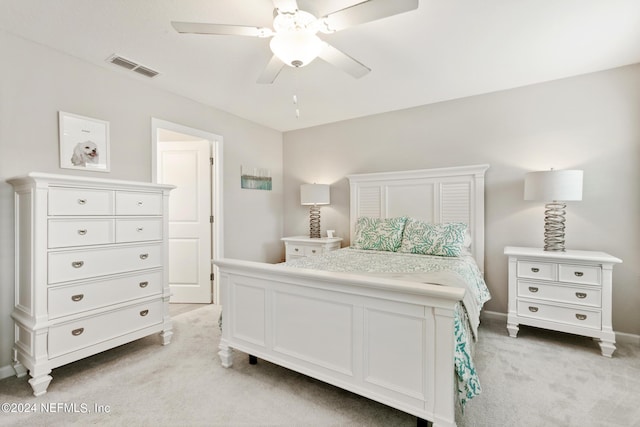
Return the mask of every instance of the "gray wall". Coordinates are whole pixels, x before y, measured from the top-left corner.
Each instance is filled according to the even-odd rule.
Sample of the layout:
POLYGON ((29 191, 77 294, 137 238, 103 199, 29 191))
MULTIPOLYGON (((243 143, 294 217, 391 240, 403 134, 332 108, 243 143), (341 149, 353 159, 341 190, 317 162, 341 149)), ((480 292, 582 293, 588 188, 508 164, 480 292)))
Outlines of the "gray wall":
POLYGON ((282 229, 282 134, 229 114, 155 88, 141 77, 98 67, 40 45, 29 42, 0 31, 0 52, 3 56, 0 71, 0 378, 9 374, 13 341, 13 322, 9 316, 13 305, 14 258, 13 191, 5 179, 32 171, 80 175, 151 182, 151 118, 154 117, 223 136, 225 256, 267 262, 278 261, 280 257, 282 229), (111 145, 111 173, 86 172, 59 168, 58 147, 58 115, 59 110, 110 121, 111 145), (240 190, 240 167, 244 164, 272 169, 273 191, 240 190))
POLYGON ((299 185, 306 182, 331 183, 331 206, 322 206, 322 230, 334 229, 349 241, 349 190, 345 174, 416 169, 484 163, 491 164, 486 176, 486 280, 493 296, 485 309, 505 313, 507 309, 507 265, 503 250, 506 245, 543 246, 543 204, 523 201, 523 177, 527 171, 572 168, 584 170, 584 192, 582 201, 568 203, 566 248, 604 251, 622 259, 624 263, 614 268, 613 325, 617 332, 640 334, 640 159, 640 64, 511 90, 430 105, 284 133, 284 235, 304 234, 308 232, 308 211, 299 204, 299 185))

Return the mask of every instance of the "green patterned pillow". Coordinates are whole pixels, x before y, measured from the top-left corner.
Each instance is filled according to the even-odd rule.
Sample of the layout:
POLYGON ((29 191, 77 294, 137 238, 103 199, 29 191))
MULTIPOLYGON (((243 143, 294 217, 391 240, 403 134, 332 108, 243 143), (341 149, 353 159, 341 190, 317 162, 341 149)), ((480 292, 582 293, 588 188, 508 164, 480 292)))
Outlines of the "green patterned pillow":
POLYGON ((386 251, 397 251, 401 244, 405 223, 407 219, 406 217, 387 218, 385 219, 365 217, 359 217, 356 223, 355 232, 355 242, 350 246, 356 249, 360 249, 386 251))
POLYGON ((463 223, 449 223, 439 224, 429 223, 415 219, 409 218, 406 223, 402 241, 399 252, 452 257, 460 256, 464 244, 467 225, 463 223))

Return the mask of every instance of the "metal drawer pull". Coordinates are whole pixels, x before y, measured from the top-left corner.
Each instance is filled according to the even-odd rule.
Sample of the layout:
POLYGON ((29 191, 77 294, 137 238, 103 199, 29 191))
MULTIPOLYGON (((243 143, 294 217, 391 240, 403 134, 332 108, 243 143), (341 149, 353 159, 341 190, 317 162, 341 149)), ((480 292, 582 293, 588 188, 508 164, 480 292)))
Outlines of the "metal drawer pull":
POLYGON ((87 200, 85 199, 79 199, 77 200, 78 204, 82 205, 86 204, 87 200))
POLYGON ((149 311, 147 308, 146 310, 143 310, 139 312, 140 316, 144 317, 144 316, 148 315, 149 311))
POLYGON ((78 295, 74 295, 71 297, 72 301, 77 302, 82 300, 84 296, 83 294, 76 294, 78 295))
POLYGON ((83 266, 84 265, 84 261, 74 261, 70 264, 75 268, 79 268, 83 266))
POLYGON ((143 206, 143 201, 138 201, 137 204, 139 206, 143 206))
POLYGON ((313 251, 312 249, 312 253, 315 254, 316 252, 315 248, 313 251))
POLYGON ((71 331, 71 332, 73 336, 77 336, 81 335, 84 331, 84 328, 79 328, 71 331))
POLYGON ((582 272, 577 271, 573 273, 576 275, 574 276, 581 277, 582 277, 584 273, 582 272))
POLYGON ((145 254, 141 254, 139 255, 140 259, 144 260, 148 258, 149 254, 148 256, 148 253, 143 253, 145 254))
POLYGON ((587 315, 581 314, 576 314, 576 318, 579 320, 585 320, 587 317, 587 315))
POLYGON ((148 286, 149 282, 148 281, 144 281, 139 283, 139 287, 144 288, 148 286))
POLYGON ((529 311, 534 312, 534 313, 538 311, 538 307, 535 307, 531 306, 527 308, 529 308, 529 311))
POLYGON ((528 290, 533 293, 539 292, 537 291, 540 290, 536 287, 529 287, 528 290))
POLYGON ((79 229, 78 232, 79 235, 85 235, 87 233, 87 229, 79 229))
POLYGON ((582 292, 576 292, 575 294, 577 298, 582 299, 586 298, 587 296, 587 294, 582 292))
POLYGON ((299 248, 294 248, 294 251, 297 252, 299 251, 299 248))
POLYGON ((137 229, 135 229, 139 232, 141 232, 145 229, 142 227, 137 227, 137 229))
POLYGON ((539 268, 534 267, 530 269, 532 270, 531 271, 535 273, 538 273, 540 271, 539 268))

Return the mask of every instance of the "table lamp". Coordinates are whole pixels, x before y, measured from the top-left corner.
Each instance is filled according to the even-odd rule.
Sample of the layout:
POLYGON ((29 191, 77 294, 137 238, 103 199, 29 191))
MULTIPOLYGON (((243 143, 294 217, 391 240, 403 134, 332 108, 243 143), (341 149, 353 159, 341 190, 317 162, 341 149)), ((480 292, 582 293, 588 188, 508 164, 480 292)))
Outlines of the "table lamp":
POLYGON ((546 171, 532 172, 525 174, 524 193, 524 200, 545 201, 545 230, 544 237, 544 251, 565 251, 565 215, 566 201, 577 201, 582 200, 583 176, 583 170, 552 170, 546 171))
POLYGON ((320 238, 320 205, 328 205, 330 202, 330 186, 326 184, 317 184, 303 184, 300 189, 301 199, 301 205, 310 205, 310 238, 320 238))

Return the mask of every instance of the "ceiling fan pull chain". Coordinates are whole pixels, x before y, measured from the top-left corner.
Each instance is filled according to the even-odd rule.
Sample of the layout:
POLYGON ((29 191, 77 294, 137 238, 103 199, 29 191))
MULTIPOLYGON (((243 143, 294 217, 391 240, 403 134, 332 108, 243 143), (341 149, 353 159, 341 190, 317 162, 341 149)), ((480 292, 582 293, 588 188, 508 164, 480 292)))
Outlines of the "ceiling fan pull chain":
POLYGON ((300 116, 300 111, 298 103, 298 98, 297 94, 298 90, 298 69, 294 69, 294 93, 292 99, 293 99, 293 103, 295 107, 295 114, 297 120, 300 116))

